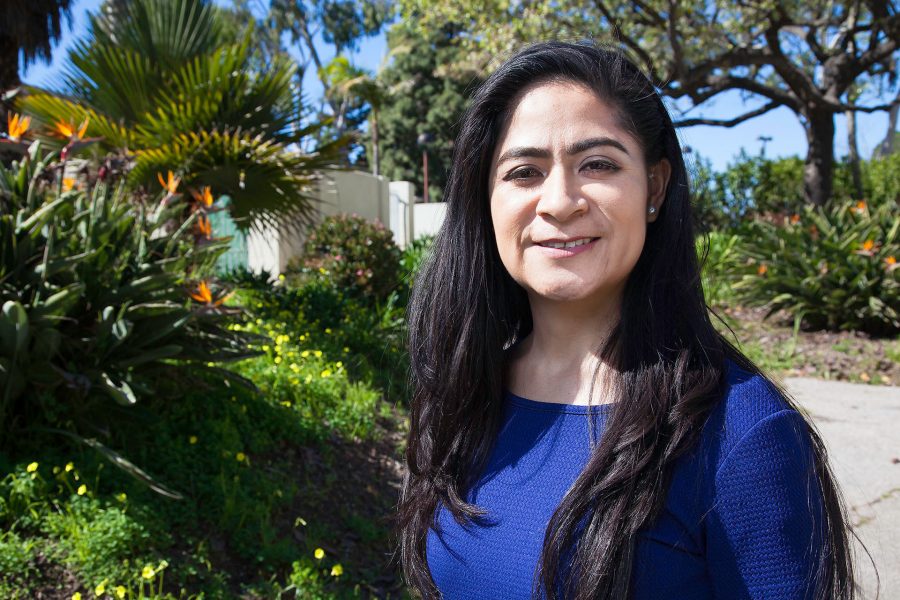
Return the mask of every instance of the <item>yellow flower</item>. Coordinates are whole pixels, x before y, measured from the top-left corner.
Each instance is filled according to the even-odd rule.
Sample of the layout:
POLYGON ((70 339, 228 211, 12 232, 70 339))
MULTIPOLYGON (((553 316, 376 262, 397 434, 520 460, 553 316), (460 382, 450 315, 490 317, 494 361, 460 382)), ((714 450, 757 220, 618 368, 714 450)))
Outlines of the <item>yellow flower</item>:
POLYGON ((82 600, 82 594, 79 592, 75 592, 72 596, 72 600, 82 600))
POLYGON ((280 356, 276 356, 273 361, 275 364, 279 364, 282 362, 282 358, 280 356))
POLYGON ((320 266, 319 271, 322 274, 326 274, 327 272, 327 270, 325 268, 321 267, 320 266))
POLYGON ((143 578, 148 580, 153 579, 155 573, 154 569, 152 565, 147 565, 143 567, 141 575, 143 578))
POLYGON ((197 443, 198 441, 198 437, 195 435, 191 435, 189 438, 189 444, 193 445, 197 443))
POLYGON ((332 332, 333 331, 329 328, 326 328, 325 331, 326 334, 331 334, 332 332))
POLYGON ((343 353, 349 353, 349 347, 346 347, 346 345, 343 349, 343 353))
POLYGON ((65 472, 69 472, 73 470, 74 468, 74 466, 72 462, 70 462, 65 465, 65 472))
POLYGON ((72 178, 63 178, 62 183, 62 187, 64 191, 68 191, 72 190, 76 183, 76 179, 72 178))
POLYGON ((87 488, 85 484, 83 484, 78 487, 76 491, 79 496, 83 495, 87 492, 87 488))
POLYGON ((305 358, 309 357, 311 351, 305 350, 301 352, 300 356, 303 358, 305 358))
POLYGON ((175 194, 180 183, 181 179, 175 176, 173 172, 169 170, 167 175, 167 179, 164 179, 162 173, 158 173, 158 180, 165 191, 169 194, 175 194))
POLYGON ((29 473, 33 473, 33 472, 37 471, 39 464, 36 462, 32 462, 26 467, 26 471, 29 473))
POLYGON ((79 127, 77 127, 72 123, 61 121, 57 121, 55 124, 55 133, 59 134, 63 137, 69 138, 72 140, 79 140, 83 138, 85 134, 89 121, 89 117, 86 117, 79 127))
POLYGON ((104 579, 103 581, 94 588, 94 592, 95 596, 101 596, 105 593, 106 589, 106 584, 108 580, 104 579))
POLYGON ((314 552, 314 556, 317 560, 321 560, 325 555, 325 551, 321 548, 316 548, 314 552))
POLYGON ((116 494, 116 499, 120 502, 124 503, 127 499, 127 494, 123 492, 117 495, 116 494))
POLYGON ((126 594, 126 590, 124 586, 120 585, 118 585, 115 589, 115 594, 118 599, 124 599, 126 594))
POLYGON ((8 130, 8 138, 14 142, 18 142, 30 126, 31 121, 31 117, 20 117, 20 115, 9 112, 7 116, 8 130))
POLYGON ((56 466, 54 466, 52 471, 54 475, 58 474, 61 470, 60 467, 56 466))
POLYGON ((335 577, 342 575, 343 571, 343 567, 339 564, 335 564, 332 568, 330 574, 335 577))
POLYGON ((315 357, 319 358, 322 357, 323 354, 321 350, 315 350, 314 353, 315 357))
POLYGON ((326 369, 322 371, 320 375, 322 378, 326 378, 331 376, 332 375, 332 371, 328 369, 326 369))
POLYGON ((304 380, 305 383, 308 384, 312 381, 312 377, 311 375, 307 375, 304 380))
POLYGON ((284 274, 279 274, 278 276, 278 280, 280 281, 284 281, 285 279, 285 278, 284 274))
POLYGON ((243 462, 246 460, 246 456, 244 452, 239 452, 235 455, 235 459, 239 462, 243 462))

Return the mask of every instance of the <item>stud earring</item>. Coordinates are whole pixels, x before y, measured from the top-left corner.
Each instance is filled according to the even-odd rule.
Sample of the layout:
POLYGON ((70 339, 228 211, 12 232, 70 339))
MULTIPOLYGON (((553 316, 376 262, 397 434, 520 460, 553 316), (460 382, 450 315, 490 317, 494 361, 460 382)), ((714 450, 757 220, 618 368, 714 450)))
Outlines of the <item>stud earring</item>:
POLYGON ((652 215, 653 214, 657 211, 656 207, 652 206, 651 205, 648 209, 648 213, 652 215))

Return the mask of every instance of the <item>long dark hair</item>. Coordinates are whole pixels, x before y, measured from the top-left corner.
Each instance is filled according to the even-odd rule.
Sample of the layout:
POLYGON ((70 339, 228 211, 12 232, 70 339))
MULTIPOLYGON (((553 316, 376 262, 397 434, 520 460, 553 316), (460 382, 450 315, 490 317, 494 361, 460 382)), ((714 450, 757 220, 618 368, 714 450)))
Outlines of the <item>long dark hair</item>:
MULTIPOLYGON (((759 369, 713 328, 704 299, 696 254, 686 168, 670 116, 649 80, 620 52, 585 43, 545 42, 526 47, 498 68, 475 93, 455 145, 453 164, 446 191, 447 214, 428 261, 416 281, 409 312, 411 372, 411 425, 406 453, 407 471, 399 504, 398 529, 402 565, 409 584, 428 598, 439 596, 426 562, 426 538, 440 503, 462 524, 484 514, 465 497, 484 466, 501 421, 505 350, 528 335, 532 326, 528 298, 503 267, 496 246, 488 202, 488 178, 491 157, 513 100, 526 87, 542 81, 568 81, 584 84, 619 111, 620 124, 640 142, 648 167, 666 157, 673 169, 657 220, 649 224, 644 249, 626 284, 620 319, 601 351, 602 361, 614 366, 611 396, 615 403, 604 432, 584 470, 560 504, 547 527, 535 589, 550 598, 625 598, 628 594, 637 531, 652 522, 663 505, 674 460, 691 448, 712 408, 722 399, 728 358, 744 370, 759 374, 759 369), (562 556, 570 556, 573 576, 562 582, 562 556)), ((853 582, 848 521, 819 436, 808 423, 825 510, 826 546, 819 566, 817 595, 821 598, 853 598, 853 582)))

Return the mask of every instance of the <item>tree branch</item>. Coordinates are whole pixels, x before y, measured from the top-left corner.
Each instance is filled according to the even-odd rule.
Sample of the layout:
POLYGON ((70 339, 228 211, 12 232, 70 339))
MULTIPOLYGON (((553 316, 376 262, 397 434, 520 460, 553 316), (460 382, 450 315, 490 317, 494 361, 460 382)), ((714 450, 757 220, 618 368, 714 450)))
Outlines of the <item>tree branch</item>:
POLYGON ((783 105, 782 103, 772 101, 760 108, 730 120, 722 120, 698 118, 684 120, 675 122, 674 126, 678 128, 700 125, 718 126, 730 128, 750 119, 757 117, 783 105))
POLYGON ((602 0, 595 0, 595 5, 605 19, 606 18, 613 30, 613 34, 618 41, 622 43, 636 54, 644 64, 648 71, 654 85, 658 87, 662 87, 663 83, 655 67, 653 60, 637 41, 623 33, 619 21, 612 13, 602 0))

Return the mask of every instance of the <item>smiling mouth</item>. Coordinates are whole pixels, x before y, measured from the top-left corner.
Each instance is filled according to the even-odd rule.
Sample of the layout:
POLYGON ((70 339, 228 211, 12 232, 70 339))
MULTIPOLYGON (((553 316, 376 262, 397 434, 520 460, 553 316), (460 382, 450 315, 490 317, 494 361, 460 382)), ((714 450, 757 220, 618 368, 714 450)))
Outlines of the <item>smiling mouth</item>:
POLYGON ((588 244, 598 239, 596 238, 587 237, 565 242, 547 241, 538 243, 539 246, 556 249, 569 249, 588 244))

